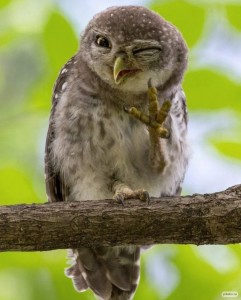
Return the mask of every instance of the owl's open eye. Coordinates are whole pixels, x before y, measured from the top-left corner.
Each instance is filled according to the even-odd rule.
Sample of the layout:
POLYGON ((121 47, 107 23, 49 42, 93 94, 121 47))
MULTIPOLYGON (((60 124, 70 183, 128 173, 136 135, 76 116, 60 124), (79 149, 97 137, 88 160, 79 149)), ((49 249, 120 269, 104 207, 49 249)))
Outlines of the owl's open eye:
POLYGON ((111 44, 109 40, 105 37, 100 35, 97 35, 96 38, 95 42, 97 46, 105 48, 109 48, 109 49, 111 48, 111 44))

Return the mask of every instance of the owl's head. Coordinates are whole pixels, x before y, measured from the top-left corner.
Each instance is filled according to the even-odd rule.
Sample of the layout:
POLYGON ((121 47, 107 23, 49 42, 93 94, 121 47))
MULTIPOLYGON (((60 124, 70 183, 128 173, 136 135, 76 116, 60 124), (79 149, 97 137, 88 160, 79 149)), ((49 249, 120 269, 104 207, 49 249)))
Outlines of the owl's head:
POLYGON ((143 7, 137 6, 122 6, 118 7, 112 7, 96 15, 89 23, 83 35, 81 42, 80 52, 83 58, 91 69, 103 80, 114 88, 130 92, 141 92, 146 91, 149 79, 151 79, 153 85, 157 87, 162 87, 172 80, 177 86, 180 82, 187 64, 187 48, 181 35, 175 27, 166 21, 157 14, 143 7))

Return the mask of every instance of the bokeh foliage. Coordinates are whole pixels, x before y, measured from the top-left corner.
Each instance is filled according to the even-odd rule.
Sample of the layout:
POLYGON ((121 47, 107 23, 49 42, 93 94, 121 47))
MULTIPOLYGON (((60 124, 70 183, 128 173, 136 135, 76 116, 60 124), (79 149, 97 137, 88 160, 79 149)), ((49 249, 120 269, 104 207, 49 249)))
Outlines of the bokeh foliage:
MULTIPOLYGON (((43 153, 49 113, 52 88, 60 68, 78 49, 78 37, 71 22, 60 8, 50 1, 10 0, 1 0, 0 5, 0 144, 0 177, 1 205, 10 204, 40 202, 45 202, 43 167, 43 153)), ((221 292, 227 290, 235 290, 241 294, 241 273, 240 269, 241 257, 241 246, 215 246, 210 253, 220 253, 220 263, 215 263, 214 258, 202 254, 202 248, 190 246, 174 246, 162 245, 153 248, 143 254, 141 281, 135 299, 144 299, 159 300, 163 299, 184 300, 222 299, 221 292), (151 269, 152 264, 156 265, 159 260, 166 264, 166 275, 162 271, 162 264, 159 265, 160 273, 156 272, 154 279, 151 269), (166 283, 167 287, 174 285, 168 292, 163 292, 161 287, 166 283), (169 277, 171 269, 174 275, 169 277), (171 251, 172 255, 164 256, 171 251), (226 261, 226 267, 221 267, 226 261), (175 282, 170 279, 175 278, 175 282)), ((75 292, 70 281, 62 274, 66 264, 66 251, 54 251, 46 253, 0 253, 0 300, 40 300, 93 299, 90 292, 80 295, 75 292)), ((184 81, 190 111, 211 111, 230 110, 235 116, 240 117, 241 109, 241 86, 239 81, 234 82, 230 77, 212 68, 198 69, 193 67, 194 63, 191 58, 190 67, 184 81)), ((152 1, 149 5, 179 28, 186 40, 191 52, 209 30, 207 20, 210 16, 210 10, 225 13, 228 23, 241 31, 241 6, 219 1, 152 1)), ((241 160, 240 128, 230 128, 231 135, 210 135, 209 143, 224 155, 241 160)))

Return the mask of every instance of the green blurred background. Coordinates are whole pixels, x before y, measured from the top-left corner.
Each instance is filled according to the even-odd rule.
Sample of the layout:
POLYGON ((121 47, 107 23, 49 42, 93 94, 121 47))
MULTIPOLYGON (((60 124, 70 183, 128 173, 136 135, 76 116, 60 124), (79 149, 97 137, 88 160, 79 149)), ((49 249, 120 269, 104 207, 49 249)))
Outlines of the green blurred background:
MULTIPOLYGON (((205 192, 213 192, 241 182, 241 1, 194 1, 99 1, 63 0, 0 0, 0 177, 1 205, 38 202, 46 202, 43 171, 43 160, 44 146, 50 108, 52 87, 61 67, 78 49, 78 35, 94 13, 108 6, 119 4, 142 4, 158 12, 178 27, 183 34, 190 49, 190 59, 189 68, 184 81, 184 88, 187 96, 190 115, 190 140, 193 150, 192 158, 184 186, 184 193, 205 192)), ((193 246, 159 245, 143 253, 141 281, 134 299, 167 300, 214 300, 223 299, 221 295, 222 291, 237 291, 240 295, 237 299, 241 299, 241 245, 219 246, 193 246)), ((94 299, 91 293, 78 294, 72 287, 71 281, 64 276, 63 271, 66 266, 66 251, 53 251, 44 253, 0 253, 0 300, 57 300, 94 299)))

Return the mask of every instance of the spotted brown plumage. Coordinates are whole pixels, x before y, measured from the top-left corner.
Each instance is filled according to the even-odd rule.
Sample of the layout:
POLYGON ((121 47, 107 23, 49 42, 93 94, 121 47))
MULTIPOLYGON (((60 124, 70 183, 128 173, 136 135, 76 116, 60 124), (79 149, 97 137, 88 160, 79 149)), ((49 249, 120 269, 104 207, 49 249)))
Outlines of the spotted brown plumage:
POLYGON ((75 62, 75 57, 72 57, 64 66, 61 70, 59 74, 58 78, 55 84, 52 97, 52 106, 50 118, 49 123, 49 127, 47 135, 45 151, 45 172, 46 190, 49 202, 64 201, 66 200, 68 194, 67 189, 65 185, 63 180, 61 180, 61 176, 59 172, 55 169, 51 159, 52 151, 51 152, 52 147, 52 143, 55 139, 54 128, 54 115, 56 107, 61 96, 65 90, 67 82, 68 77, 72 66, 75 62))
MULTIPOLYGON (((189 155, 186 137, 187 127, 187 114, 185 96, 182 90, 181 83, 187 63, 187 48, 181 35, 175 27, 153 12, 143 7, 131 6, 110 8, 96 15, 90 22, 82 35, 80 49, 61 70, 54 89, 45 156, 46 186, 49 201, 76 201, 112 198, 125 205, 124 209, 128 209, 128 204, 124 204, 126 199, 133 198, 148 200, 149 196, 175 195, 180 193, 189 155)), ((127 300, 133 298, 139 280, 140 260, 140 246, 106 247, 87 248, 83 247, 68 251, 73 264, 66 271, 66 275, 72 279, 76 289, 81 292, 90 288, 98 299, 127 300)))

